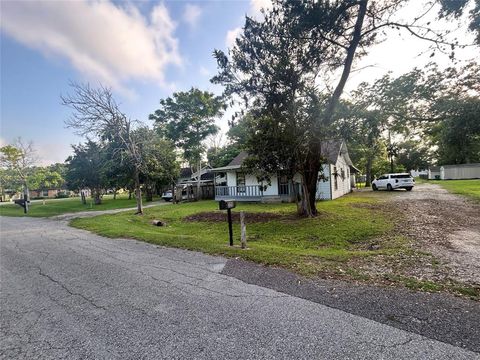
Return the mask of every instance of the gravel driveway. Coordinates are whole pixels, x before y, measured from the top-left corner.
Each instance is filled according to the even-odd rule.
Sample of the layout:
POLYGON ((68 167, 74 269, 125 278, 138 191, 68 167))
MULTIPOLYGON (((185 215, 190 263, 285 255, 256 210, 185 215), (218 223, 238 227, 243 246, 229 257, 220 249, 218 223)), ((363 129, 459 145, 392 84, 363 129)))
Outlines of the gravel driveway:
POLYGON ((480 205, 460 196, 449 193, 437 184, 419 184, 410 192, 403 191, 383 192, 378 194, 388 196, 388 200, 396 207, 405 214, 407 220, 402 226, 401 232, 415 239, 422 249, 432 254, 448 268, 448 276, 457 281, 480 286, 480 205))

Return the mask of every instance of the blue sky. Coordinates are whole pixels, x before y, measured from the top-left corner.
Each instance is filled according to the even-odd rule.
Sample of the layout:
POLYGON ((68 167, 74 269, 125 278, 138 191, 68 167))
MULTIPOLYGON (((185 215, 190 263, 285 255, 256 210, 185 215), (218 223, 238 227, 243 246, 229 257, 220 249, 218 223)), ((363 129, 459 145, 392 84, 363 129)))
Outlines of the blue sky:
MULTIPOLYGON (((127 6, 135 7, 139 13, 132 21, 148 25, 155 7, 163 6, 170 21, 175 25, 170 34, 165 30, 168 26, 160 23, 158 30, 166 43, 173 39, 177 45, 176 50, 169 49, 167 56, 162 55, 162 45, 157 46, 158 53, 146 58, 139 57, 126 61, 126 67, 135 67, 142 61, 153 63, 157 60, 163 63, 158 71, 153 65, 142 72, 135 72, 118 82, 109 80, 121 76, 123 59, 102 58, 98 63, 114 69, 106 76, 82 64, 74 64, 69 57, 76 56, 77 52, 70 54, 68 49, 56 49, 53 38, 51 43, 39 44, 35 36, 15 25, 8 29, 1 27, 1 137, 4 144, 21 135, 24 140, 32 140, 43 162, 63 161, 70 151, 70 144, 81 140, 72 134, 72 129, 65 129, 64 122, 71 112, 60 105, 60 95, 69 92, 68 81, 87 81, 93 84, 100 82, 111 86, 124 111, 132 117, 149 123, 147 115, 155 110, 160 99, 169 96, 176 90, 185 90, 193 86, 219 93, 221 88, 210 83, 209 79, 214 75, 216 68, 212 53, 215 48, 226 49, 228 32, 242 25, 245 14, 252 9, 252 4, 247 1, 171 2, 167 1, 162 3, 144 2, 125 3, 120 1, 114 5, 124 14, 128 14, 127 6)), ((67 31, 65 36, 76 38, 74 32, 82 30, 65 24, 54 28, 54 32, 67 31)), ((99 41, 94 36, 100 36, 104 29, 100 25, 91 35, 91 42, 99 41)), ((43 22, 37 21, 38 31, 48 31, 48 19, 43 22)), ((105 43, 122 41, 123 37, 110 34, 105 43)), ((140 46, 128 43, 126 51, 136 52, 140 46)), ((3 11, 6 4, 2 2, 2 22, 7 16, 3 11)), ((72 41, 73 45, 86 44, 78 39, 72 41)), ((93 53, 95 49, 89 50, 84 48, 77 51, 93 53)), ((86 18, 95 10, 86 8, 86 18)), ((16 17, 15 10, 6 10, 16 17)), ((121 27, 123 23, 120 19, 116 26, 121 27)), ((28 18, 20 20, 27 25, 28 18)), ((38 8, 30 11, 38 13, 38 8)))
MULTIPOLYGON (((42 163, 63 162, 70 152, 70 144, 82 141, 63 125, 71 110, 60 106, 60 95, 69 92, 68 81, 101 83, 112 87, 123 111, 132 117, 148 123, 148 114, 155 110, 160 99, 171 95, 173 91, 188 90, 192 85, 221 94, 221 88, 210 83, 209 79, 215 74, 216 65, 211 52, 216 48, 225 50, 239 32, 246 13, 257 17, 260 6, 268 6, 268 0, 222 1, 178 1, 148 2, 79 0, 74 2, 62 1, 1 1, 1 77, 0 81, 1 99, 1 143, 8 143, 20 135, 25 140, 33 140, 42 163)), ((418 56, 425 44, 392 33, 387 41, 373 49, 370 55, 359 63, 358 67, 369 66, 364 71, 353 74, 348 86, 353 87, 362 80, 371 80, 390 70, 399 74, 427 62, 428 58, 418 56)), ((406 10, 406 17, 419 10, 414 7, 406 10)), ((217 124, 226 129, 226 119, 220 119, 217 124)), ((462 56, 467 59, 476 55, 467 51, 462 56)), ((441 63, 448 65, 446 58, 438 58, 441 63)))

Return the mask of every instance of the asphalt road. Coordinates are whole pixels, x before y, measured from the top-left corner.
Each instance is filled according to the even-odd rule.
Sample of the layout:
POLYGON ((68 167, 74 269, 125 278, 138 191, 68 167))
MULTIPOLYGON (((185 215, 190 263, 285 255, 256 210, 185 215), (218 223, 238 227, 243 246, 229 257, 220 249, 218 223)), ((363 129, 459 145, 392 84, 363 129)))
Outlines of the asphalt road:
POLYGON ((129 359, 256 359, 314 359, 476 359, 480 356, 473 352, 320 304, 245 282, 221 273, 227 259, 180 250, 163 248, 132 240, 106 239, 80 230, 69 228, 63 221, 27 218, 1 218, 1 299, 1 327, 0 354, 2 358, 69 359, 81 358, 104 359, 116 358, 129 359))

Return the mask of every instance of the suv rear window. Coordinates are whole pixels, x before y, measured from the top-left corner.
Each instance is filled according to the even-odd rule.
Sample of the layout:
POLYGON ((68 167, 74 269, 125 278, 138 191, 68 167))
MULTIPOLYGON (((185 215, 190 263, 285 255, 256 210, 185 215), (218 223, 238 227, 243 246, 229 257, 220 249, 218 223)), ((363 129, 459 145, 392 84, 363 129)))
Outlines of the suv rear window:
POLYGON ((391 178, 395 179, 402 178, 410 178, 411 176, 407 174, 402 174, 398 175, 391 175, 391 178))

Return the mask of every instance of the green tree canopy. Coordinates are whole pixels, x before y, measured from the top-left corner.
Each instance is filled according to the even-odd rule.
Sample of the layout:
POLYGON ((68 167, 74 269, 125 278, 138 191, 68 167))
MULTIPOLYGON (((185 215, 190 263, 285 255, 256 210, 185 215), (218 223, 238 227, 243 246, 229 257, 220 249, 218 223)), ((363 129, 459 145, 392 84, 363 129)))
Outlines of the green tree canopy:
POLYGON ((249 122, 250 136, 247 142, 247 149, 250 155, 250 167, 262 170, 266 174, 281 168, 293 177, 293 173, 298 172, 302 175, 302 200, 298 207, 299 213, 309 216, 316 215, 315 196, 321 162, 320 144, 322 140, 331 136, 331 128, 340 99, 355 60, 367 54, 370 46, 384 39, 383 30, 389 28, 405 31, 428 42, 436 48, 455 47, 456 41, 446 41, 447 32, 433 29, 423 19, 426 13, 410 21, 402 21, 397 14, 408 1, 396 0, 301 1, 295 0, 275 0, 270 10, 265 10, 260 21, 247 17, 242 33, 228 55, 218 49, 214 53, 220 71, 211 81, 225 86, 225 95, 239 101, 254 116, 249 122), (337 79, 330 83, 329 78, 337 79))
POLYGON ((88 141, 84 144, 72 145, 73 151, 73 155, 66 159, 67 166, 66 181, 70 189, 82 189, 86 188, 91 189, 95 204, 101 204, 102 191, 108 186, 108 179, 106 175, 107 165, 105 147, 100 144, 93 141, 88 141))
POLYGON ((214 124, 215 119, 222 115, 224 107, 222 99, 212 93, 193 88, 186 92, 175 92, 172 97, 160 100, 161 107, 148 117, 154 121, 158 132, 167 138, 173 141, 175 145, 182 149, 184 158, 192 165, 195 166, 201 161, 202 154, 206 151, 203 141, 209 136, 218 132, 218 127, 214 124))

